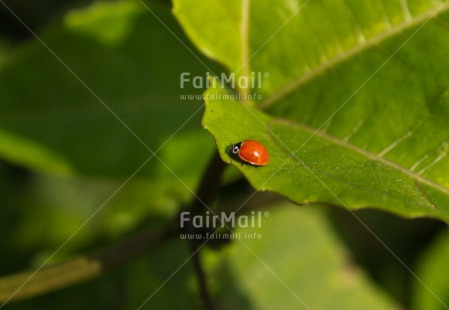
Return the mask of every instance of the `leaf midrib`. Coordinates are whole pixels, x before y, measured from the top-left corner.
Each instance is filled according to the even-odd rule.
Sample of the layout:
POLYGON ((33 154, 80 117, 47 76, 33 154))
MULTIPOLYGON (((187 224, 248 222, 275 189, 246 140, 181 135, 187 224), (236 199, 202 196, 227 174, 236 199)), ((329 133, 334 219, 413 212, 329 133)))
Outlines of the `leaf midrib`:
MULTIPOLYGON (((311 135, 311 137, 316 136, 327 140, 333 143, 348 149, 368 158, 372 160, 377 161, 381 163, 399 171, 405 174, 417 182, 427 185, 448 195, 449 195, 449 189, 442 186, 409 170, 398 164, 370 152, 364 149, 358 147, 345 141, 330 135, 324 132, 314 129, 306 125, 302 124, 286 119, 277 118, 272 121, 272 123, 286 124, 284 125, 292 126, 308 131, 311 135)), ((439 210, 436 207, 435 210, 439 210)))
POLYGON ((337 55, 333 58, 317 67, 291 81, 274 93, 267 99, 259 104, 259 109, 266 109, 294 91, 302 85, 322 74, 328 70, 349 59, 380 43, 381 42, 421 23, 434 18, 434 17, 443 13, 449 9, 449 1, 446 1, 438 7, 420 15, 418 15, 379 34, 352 48, 337 55))

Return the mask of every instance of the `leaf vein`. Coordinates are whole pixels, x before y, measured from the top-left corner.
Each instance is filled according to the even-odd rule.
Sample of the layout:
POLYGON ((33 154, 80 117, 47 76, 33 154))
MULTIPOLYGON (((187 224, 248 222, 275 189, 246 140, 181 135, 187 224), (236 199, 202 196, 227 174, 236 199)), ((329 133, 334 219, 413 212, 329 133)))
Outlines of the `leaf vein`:
POLYGON ((259 107, 262 109, 266 109, 288 95, 301 86, 339 64, 355 56, 389 38, 405 30, 413 27, 429 19, 434 19, 439 14, 443 13, 449 9, 449 2, 445 1, 442 5, 435 9, 427 11, 428 12, 415 16, 401 24, 399 24, 388 31, 385 31, 348 50, 342 53, 338 54, 333 58, 328 61, 323 63, 310 71, 294 79, 281 88, 264 101, 260 103, 259 107))
MULTIPOLYGON (((284 124, 297 127, 309 132, 312 135, 314 135, 329 141, 335 144, 343 147, 360 154, 372 160, 377 161, 383 164, 393 168, 399 171, 413 179, 414 181, 422 183, 427 185, 444 193, 449 195, 449 189, 422 176, 418 173, 414 173, 414 172, 396 163, 379 156, 366 150, 349 143, 348 142, 318 130, 315 130, 309 126, 285 119, 278 118, 272 121, 280 124, 284 124)), ((438 158, 434 162, 437 160, 439 161, 443 158, 439 158, 444 154, 445 156, 447 152, 442 152, 438 158)))

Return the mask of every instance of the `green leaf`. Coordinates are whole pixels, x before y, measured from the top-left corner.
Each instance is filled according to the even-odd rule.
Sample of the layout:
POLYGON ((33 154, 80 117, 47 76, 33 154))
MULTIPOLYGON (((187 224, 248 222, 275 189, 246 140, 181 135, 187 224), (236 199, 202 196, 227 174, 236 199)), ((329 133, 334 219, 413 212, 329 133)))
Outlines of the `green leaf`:
MULTIPOLYGON (((53 257, 50 263, 58 262, 63 258, 67 258, 81 248, 85 248, 106 239, 116 239, 144 225, 154 227, 164 224, 172 218, 178 209, 180 201, 186 201, 190 196, 185 194, 181 191, 177 192, 171 180, 155 180, 137 179, 122 187, 122 182, 111 180, 104 180, 42 175, 29 176, 27 185, 19 191, 11 190, 12 197, 20 197, 20 204, 15 207, 21 215, 20 221, 11 227, 9 233, 11 242, 15 247, 14 251, 32 251, 34 265, 40 264, 53 254, 55 250, 70 237, 70 242, 58 251, 57 255, 53 257)), ((6 216, 8 210, 3 210, 2 215, 6 216)))
MULTIPOLYGON (((70 12, 63 21, 38 34, 45 46, 35 38, 22 46, 0 68, 0 155, 9 161, 38 171, 62 174, 78 174, 102 178, 106 177, 121 178, 130 176, 152 153, 146 146, 156 153, 185 182, 191 187, 205 165, 212 150, 211 140, 199 125, 202 101, 198 100, 181 100, 180 95, 201 95, 201 90, 188 85, 181 90, 179 75, 185 71, 195 75, 204 75, 204 68, 186 48, 173 48, 180 43, 140 3, 125 1, 110 3, 99 3, 86 8, 70 12), (194 138, 196 147, 192 148, 186 141, 194 138), (161 62, 162 58, 171 60, 161 62)), ((169 6, 156 4, 149 7, 183 42, 187 40, 169 12, 169 6)), ((154 157, 137 177, 174 179, 173 175, 154 157)))
MULTIPOLYGON (((37 264, 44 261, 69 237, 71 241, 54 257, 53 262, 93 245, 100 240, 110 240, 131 232, 143 224, 162 224, 183 203, 191 199, 191 188, 195 187, 213 149, 212 139, 199 125, 203 102, 199 100, 181 100, 180 95, 201 95, 201 90, 188 85, 182 90, 179 86, 179 75, 185 71, 195 75, 205 75, 202 65, 185 48, 174 48, 180 44, 141 4, 127 1, 118 1, 111 3, 97 3, 86 8, 70 11, 63 21, 53 24, 38 36, 104 103, 106 107, 48 50, 38 40, 33 39, 20 46, 2 62, 0 69, 0 157, 20 166, 44 173, 30 176, 22 186, 14 186, 7 192, 17 204, 5 202, 0 215, 7 220, 12 209, 16 218, 4 234, 11 243, 7 261, 16 259, 14 253, 20 253, 21 269, 30 261, 37 264), (145 165, 141 166, 152 155, 110 112, 109 107, 147 145, 157 154, 164 164, 153 158, 145 165), (140 166, 140 171, 124 183, 140 166), (71 235, 81 227, 73 239, 71 235), (171 60, 162 62, 162 57, 171 60)), ((149 6, 183 41, 187 40, 171 15, 168 6, 158 4, 149 6)))
POLYGON ((186 32, 199 49, 206 55, 228 66, 233 70, 237 69, 241 61, 240 56, 242 53, 242 43, 239 35, 242 19, 242 15, 241 11, 242 1, 234 0, 219 3, 215 2, 204 4, 200 4, 192 0, 186 1, 174 1, 173 13, 178 19, 186 32))
MULTIPOLYGON (((271 206, 270 211, 262 212, 261 228, 237 228, 233 235, 240 240, 233 240, 233 244, 225 250, 226 258, 210 279, 221 279, 217 285, 218 295, 217 299, 224 309, 398 309, 393 301, 371 283, 363 273, 349 261, 347 254, 320 210, 316 208, 299 208, 289 204, 271 206)), ((210 265, 213 258, 205 261, 210 265)), ((213 251, 209 256, 215 257, 213 251)))
POLYGON ((449 259, 449 231, 445 230, 424 253, 418 263, 417 272, 417 277, 413 284, 412 305, 412 309, 421 309, 432 310, 447 309, 449 304, 449 284, 447 280, 447 273, 442 271, 446 270, 449 259))
MULTIPOLYGON (((267 145, 271 155, 271 164, 265 168, 240 167, 256 189, 269 189, 280 193, 298 203, 323 202, 352 208, 369 207, 379 208, 407 216, 431 216, 446 220, 449 206, 449 156, 449 112, 449 60, 443 53, 449 47, 448 14, 449 4, 432 1, 383 2, 375 1, 308 1, 285 0, 274 3, 267 1, 242 1, 240 6, 225 5, 229 2, 217 2, 212 5, 195 6, 195 14, 202 10, 212 13, 203 15, 202 22, 208 22, 208 32, 203 32, 196 26, 200 21, 185 9, 189 4, 189 0, 176 0, 175 12, 193 41, 202 50, 215 51, 211 46, 215 42, 208 33, 222 28, 222 20, 208 19, 215 10, 226 11, 229 21, 235 16, 242 16, 236 21, 241 24, 240 33, 230 31, 219 38, 228 43, 227 36, 246 38, 244 42, 235 39, 233 44, 241 45, 241 54, 236 57, 234 53, 212 54, 239 75, 248 76, 252 72, 269 72, 269 77, 249 90, 240 91, 240 95, 258 93, 262 98, 255 103, 268 114, 261 114, 233 100, 207 100, 208 110, 203 121, 214 137, 225 161, 231 161, 226 151, 229 144, 248 139, 258 139, 267 145)), ((207 95, 213 95, 216 91, 209 91, 207 95)))
POLYGON ((188 251, 188 247, 183 240, 176 239, 170 242, 148 256, 138 260, 130 266, 132 272, 126 272, 127 289, 126 292, 125 309, 153 309, 199 309, 203 306, 198 291, 198 284, 192 266, 191 255, 188 251))
POLYGON ((315 202, 340 205, 353 209, 364 207, 375 207, 406 216, 429 216, 449 221, 449 190, 436 183, 421 177, 395 164, 348 143, 344 142, 324 133, 313 134, 314 130, 304 125, 272 117, 234 100, 225 99, 229 94, 224 88, 208 89, 205 94, 207 107, 202 124, 214 135, 222 158, 227 162, 232 162, 240 169, 256 189, 275 191, 298 203, 311 203, 315 202), (241 163, 229 153, 230 144, 247 139, 257 140, 265 145, 270 155, 270 163, 262 168, 241 163))
MULTIPOLYGON (((122 309, 138 309, 141 305, 143 309, 197 309, 201 307, 201 300, 196 293, 197 285, 190 261, 187 261, 189 256, 188 249, 180 239, 167 243, 149 253, 115 268, 95 279, 46 294, 8 304, 8 309, 18 310, 25 309, 65 309, 72 310, 84 308, 109 309, 111 305, 118 306, 122 309), (173 298, 175 294, 178 298, 173 298)), ((86 264, 92 266, 92 260, 82 256, 72 261, 75 266, 80 266, 85 271, 86 264)), ((53 279, 50 274, 47 281, 50 286, 53 279)), ((78 272, 74 269, 67 274, 78 272)), ((98 265, 91 268, 97 270, 98 265)))
POLYGON ((66 16, 65 21, 67 28, 71 29, 87 36, 90 36, 104 44, 111 45, 118 44, 127 38, 132 30, 134 21, 142 12, 141 7, 132 2, 122 2, 108 3, 98 2, 85 9, 72 11, 66 16))

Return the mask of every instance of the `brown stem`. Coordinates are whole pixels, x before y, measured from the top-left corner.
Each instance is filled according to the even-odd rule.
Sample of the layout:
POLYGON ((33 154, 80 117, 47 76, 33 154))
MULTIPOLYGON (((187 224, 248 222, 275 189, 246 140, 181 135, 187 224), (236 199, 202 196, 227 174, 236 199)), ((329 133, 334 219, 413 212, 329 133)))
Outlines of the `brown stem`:
POLYGON ((201 180, 201 182, 196 193, 196 197, 188 208, 188 209, 197 214, 200 214, 207 210, 207 206, 211 204, 216 197, 220 189, 221 183, 221 177, 226 167, 226 165, 219 156, 218 151, 215 152, 210 161, 208 166, 205 171, 201 180))
POLYGON ((153 249, 172 236, 178 230, 174 223, 162 229, 147 231, 108 248, 89 254, 70 259, 62 263, 42 268, 35 271, 28 271, 4 277, 0 279, 0 308, 4 306, 7 302, 28 298, 66 287, 99 276, 114 267, 137 256, 153 249))
MULTIPOLYGON (((214 310, 215 308, 214 303, 213 305, 212 297, 209 291, 209 287, 207 286, 206 275, 203 266, 201 262, 200 254, 200 250, 203 245, 197 241, 199 240, 191 239, 190 238, 189 243, 190 250, 192 254, 192 264, 198 281, 200 292, 201 299, 203 300, 204 306, 206 310, 214 310)), ((187 229, 186 229, 188 234, 195 234, 195 229, 191 223, 189 223, 187 229)))
MULTIPOLYGON (((220 188, 222 174, 226 166, 224 162, 221 159, 217 151, 216 150, 204 174, 201 183, 197 191, 196 196, 189 207, 192 216, 203 214, 208 209, 208 205, 214 200, 218 193, 220 188)), ((199 243, 197 239, 191 238, 189 241, 190 250, 192 254, 192 262, 198 281, 201 297, 203 301, 205 309, 209 310, 213 310, 215 309, 209 289, 207 284, 205 271, 201 262, 200 251, 201 247, 206 243, 199 243)), ((190 220, 186 228, 187 234, 196 234, 197 230, 190 220)))

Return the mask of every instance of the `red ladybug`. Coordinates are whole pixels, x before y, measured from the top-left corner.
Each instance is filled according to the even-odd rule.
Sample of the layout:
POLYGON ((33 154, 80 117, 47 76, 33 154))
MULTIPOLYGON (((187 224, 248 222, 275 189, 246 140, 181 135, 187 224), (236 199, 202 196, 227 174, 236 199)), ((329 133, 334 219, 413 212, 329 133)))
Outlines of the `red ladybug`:
POLYGON ((247 140, 240 142, 233 145, 230 150, 232 154, 238 155, 241 160, 247 163, 251 164, 255 166, 264 166, 268 164, 269 160, 269 155, 267 149, 260 143, 256 141, 252 140, 247 140))

